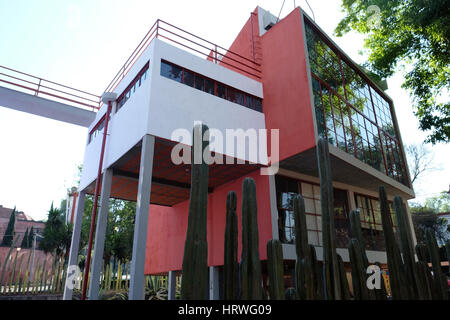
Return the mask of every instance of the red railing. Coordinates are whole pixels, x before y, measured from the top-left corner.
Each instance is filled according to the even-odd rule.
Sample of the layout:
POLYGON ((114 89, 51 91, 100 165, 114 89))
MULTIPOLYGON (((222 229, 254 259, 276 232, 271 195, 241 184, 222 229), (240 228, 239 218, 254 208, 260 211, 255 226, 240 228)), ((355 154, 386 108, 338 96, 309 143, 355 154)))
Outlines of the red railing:
POLYGON ((162 20, 158 19, 153 25, 134 51, 113 79, 105 90, 105 92, 110 92, 114 90, 120 82, 130 70, 145 50, 150 44, 154 38, 157 38, 165 40, 176 46, 195 54, 204 57, 213 62, 242 73, 253 78, 260 79, 261 77, 260 65, 251 59, 245 57, 186 31, 162 20))
MULTIPOLYGON (((256 79, 261 79, 260 64, 250 59, 188 32, 171 24, 158 19, 153 25, 134 51, 107 87, 104 92, 112 92, 131 69, 136 62, 150 44, 154 38, 159 38, 169 42, 173 45, 200 56, 205 57, 210 61, 241 73, 256 79)), ((100 96, 96 95, 25 73, 4 66, 0 66, 0 82, 6 87, 11 87, 17 90, 27 92, 31 92, 36 96, 42 96, 52 100, 84 108, 90 108, 94 111, 98 110, 102 105, 100 96)))
POLYGON ((55 101, 94 111, 98 110, 100 106, 100 96, 99 96, 80 90, 35 76, 3 66, 0 66, 0 82, 5 87, 12 88, 24 92, 31 93, 36 96, 44 97, 49 99, 55 101))

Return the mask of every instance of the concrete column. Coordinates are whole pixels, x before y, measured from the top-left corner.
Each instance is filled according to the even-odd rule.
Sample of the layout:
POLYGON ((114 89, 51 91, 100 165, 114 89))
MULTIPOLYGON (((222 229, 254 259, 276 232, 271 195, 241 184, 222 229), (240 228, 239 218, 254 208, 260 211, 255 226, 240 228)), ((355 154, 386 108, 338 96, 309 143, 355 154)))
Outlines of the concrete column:
POLYGON ((143 300, 145 296, 145 278, 144 274, 147 233, 149 210, 151 187, 155 137, 150 135, 144 135, 142 142, 142 146, 139 176, 138 188, 134 234, 132 258, 129 300, 143 300))
POLYGON ((100 197, 100 203, 97 218, 93 257, 91 268, 91 276, 88 295, 89 300, 98 300, 101 273, 104 249, 105 238, 109 208, 109 202, 112 179, 113 173, 112 169, 106 169, 102 176, 101 192, 100 197))
POLYGON ((175 300, 176 298, 176 272, 174 271, 169 271, 168 278, 168 300, 175 300))
POLYGON ((85 203, 85 198, 86 194, 85 191, 80 191, 79 194, 76 206, 76 211, 73 224, 73 230, 68 263, 68 275, 66 278, 65 288, 64 289, 63 300, 72 300, 72 294, 74 283, 74 277, 79 275, 76 271, 78 267, 78 255, 79 247, 81 232, 82 220, 84 211, 85 203), (70 276, 73 274, 74 276, 70 276))
POLYGON ((211 266, 210 268, 209 266, 209 300, 219 300, 219 269, 216 267, 211 266))

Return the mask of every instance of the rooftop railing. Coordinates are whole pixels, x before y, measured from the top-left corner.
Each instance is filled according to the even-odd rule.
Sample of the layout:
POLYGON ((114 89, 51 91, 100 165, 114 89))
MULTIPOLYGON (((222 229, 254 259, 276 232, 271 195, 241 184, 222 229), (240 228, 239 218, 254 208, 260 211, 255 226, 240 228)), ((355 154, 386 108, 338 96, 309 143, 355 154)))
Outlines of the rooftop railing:
POLYGON ((80 90, 61 84, 38 77, 17 70, 2 66, 0 66, 0 82, 5 87, 14 89, 23 92, 32 94, 40 97, 44 97, 53 101, 59 102, 94 111, 98 110, 100 107, 100 96, 80 90))
POLYGON ((260 64, 242 55, 224 48, 220 46, 173 25, 162 20, 158 19, 153 25, 134 51, 104 91, 109 92, 113 91, 130 70, 146 49, 155 38, 162 39, 182 49, 205 58, 212 62, 244 74, 252 78, 259 79, 261 78, 260 64))
MULTIPOLYGON (((260 64, 250 59, 191 33, 162 20, 158 19, 153 25, 125 63, 106 88, 104 92, 109 92, 113 91, 127 74, 142 55, 153 39, 158 38, 168 42, 175 46, 213 62, 257 80, 261 79, 260 64)), ((94 111, 97 111, 102 105, 100 96, 80 90, 61 84, 6 67, 0 65, 0 82, 4 87, 11 88, 55 101, 94 111)))

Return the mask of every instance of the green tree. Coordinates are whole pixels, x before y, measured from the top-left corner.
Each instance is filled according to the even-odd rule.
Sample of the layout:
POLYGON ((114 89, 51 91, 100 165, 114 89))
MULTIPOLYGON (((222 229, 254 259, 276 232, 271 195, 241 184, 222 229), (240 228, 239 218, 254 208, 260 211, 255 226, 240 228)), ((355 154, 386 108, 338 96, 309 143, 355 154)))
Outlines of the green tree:
MULTIPOLYGON (((103 258, 105 263, 109 263, 110 259, 114 257, 122 261, 131 260, 136 206, 136 202, 127 201, 116 199, 110 199, 109 204, 109 209, 107 223, 103 258)), ((85 206, 82 223, 82 228, 80 240, 80 249, 79 253, 83 256, 89 240, 89 234, 90 230, 93 204, 93 196, 87 194, 85 201, 85 206)))
POLYGON ((66 224, 65 221, 64 212, 57 208, 53 208, 53 202, 49 211, 48 216, 43 232, 43 237, 39 244, 40 249, 47 253, 54 253, 57 258, 61 258, 66 252, 70 246, 71 237, 72 233, 72 228, 70 224, 66 224))
POLYGON ((450 200, 448 195, 446 191, 442 191, 439 195, 425 199, 425 207, 430 208, 434 211, 438 213, 450 212, 450 200))
POLYGON ((439 242, 442 244, 449 238, 449 232, 447 228, 447 220, 437 215, 434 210, 426 207, 416 206, 418 207, 411 207, 412 218, 417 240, 418 242, 425 241, 425 233, 427 229, 431 229, 434 233, 437 240, 439 242))
POLYGON ((449 100, 450 78, 450 7, 447 0, 342 0, 342 9, 345 15, 336 28, 334 33, 339 37, 351 30, 367 35, 365 45, 369 52, 368 63, 364 66, 383 78, 391 76, 401 67, 404 71, 405 81, 402 86, 410 92, 413 98, 415 114, 419 121, 420 129, 429 132, 427 141, 432 143, 441 142, 449 143, 450 135, 450 104, 449 100))
POLYGON ((29 242, 29 238, 28 233, 29 235, 29 229, 27 228, 22 240, 21 244, 21 248, 28 248, 30 247, 29 242))
POLYGON ((2 244, 0 245, 5 246, 11 246, 15 232, 14 231, 15 228, 16 208, 14 208, 10 216, 10 217, 5 233, 3 237, 2 244))
POLYGON ((35 230, 34 232, 34 227, 32 226, 29 232, 28 237, 28 242, 30 249, 33 245, 34 238, 35 230))

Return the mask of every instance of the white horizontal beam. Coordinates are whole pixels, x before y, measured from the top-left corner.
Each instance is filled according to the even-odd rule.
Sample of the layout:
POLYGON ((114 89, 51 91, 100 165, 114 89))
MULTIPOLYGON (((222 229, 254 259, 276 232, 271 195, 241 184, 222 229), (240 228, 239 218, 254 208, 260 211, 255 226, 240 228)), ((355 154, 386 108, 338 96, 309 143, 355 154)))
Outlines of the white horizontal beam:
POLYGON ((0 106, 48 118, 84 127, 89 127, 95 117, 95 112, 83 109, 77 107, 54 101, 22 92, 6 88, 0 86, 0 106))

